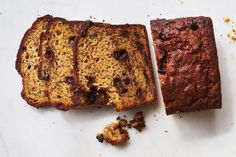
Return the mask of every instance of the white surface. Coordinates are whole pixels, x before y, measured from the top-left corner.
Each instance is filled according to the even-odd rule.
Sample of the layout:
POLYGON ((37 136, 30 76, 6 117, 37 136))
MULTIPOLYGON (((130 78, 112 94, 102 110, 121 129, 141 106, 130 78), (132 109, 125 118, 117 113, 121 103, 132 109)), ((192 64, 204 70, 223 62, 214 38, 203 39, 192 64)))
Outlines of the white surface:
MULTIPOLYGON (((39 1, 33 0, 0 0, 0 48, 1 52, 0 63, 0 135, 0 157, 100 157, 134 157, 154 157, 193 156, 200 157, 219 156, 236 157, 236 132, 235 115, 236 109, 235 105, 236 101, 235 91, 236 87, 236 74, 235 70, 236 64, 236 45, 230 44, 225 34, 231 29, 231 24, 227 24, 223 22, 222 18, 228 15, 232 19, 236 20, 235 8, 236 4, 235 0, 220 1, 208 0, 184 0, 182 5, 179 0, 147 0, 143 1, 135 0, 130 1, 124 0, 115 1, 109 0, 74 0, 70 1, 56 0, 43 0, 39 1), (212 17, 214 23, 220 67, 223 99, 223 109, 176 115, 166 116, 164 111, 164 107, 160 99, 157 105, 143 109, 146 119, 147 127, 142 133, 138 133, 132 129, 130 133, 131 138, 128 145, 121 147, 114 147, 107 144, 100 144, 95 138, 97 132, 101 131, 104 126, 114 120, 119 115, 110 109, 86 109, 78 111, 72 111, 64 112, 50 108, 38 110, 30 106, 21 98, 20 93, 22 88, 21 83, 21 79, 14 68, 17 50, 24 33, 31 25, 37 16, 49 14, 66 18, 70 20, 82 20, 89 19, 89 16, 95 17, 95 21, 100 21, 104 20, 111 23, 140 23, 146 25, 150 37, 150 31, 149 20, 159 17, 164 18, 171 18, 187 16, 194 16, 203 15, 212 17)), ((125 113, 130 119, 135 111, 134 110, 125 113)), ((153 53, 152 45, 151 49, 153 53)))

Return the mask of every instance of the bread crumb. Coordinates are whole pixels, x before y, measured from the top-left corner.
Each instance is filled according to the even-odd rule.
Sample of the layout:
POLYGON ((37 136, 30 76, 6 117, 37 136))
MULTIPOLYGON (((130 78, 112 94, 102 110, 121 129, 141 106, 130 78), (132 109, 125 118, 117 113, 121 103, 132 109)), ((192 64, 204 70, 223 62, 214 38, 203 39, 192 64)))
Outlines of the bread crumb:
POLYGON ((130 123, 131 127, 132 127, 139 131, 140 133, 145 126, 145 122, 144 119, 143 112, 137 112, 134 117, 134 119, 130 121, 130 123))
POLYGON ((106 142, 111 144, 112 145, 119 145, 123 144, 129 139, 129 135, 127 129, 126 130, 127 124, 127 120, 123 119, 122 119, 119 117, 117 117, 117 121, 110 124, 109 124, 104 128, 102 133, 98 133, 96 136, 97 140, 102 143, 104 142, 102 141, 106 141, 106 142))
POLYGON ((165 133, 168 133, 167 129, 166 131, 165 129, 165 133))
POLYGON ((91 19, 94 17, 90 16, 88 17, 91 19))
POLYGON ((149 13, 148 15, 147 13, 147 17, 150 17, 149 13))
POLYGON ((223 19, 225 23, 231 22, 229 21, 232 20, 228 17, 224 17, 223 19))
POLYGON ((103 22, 105 22, 104 18, 102 21, 103 22))

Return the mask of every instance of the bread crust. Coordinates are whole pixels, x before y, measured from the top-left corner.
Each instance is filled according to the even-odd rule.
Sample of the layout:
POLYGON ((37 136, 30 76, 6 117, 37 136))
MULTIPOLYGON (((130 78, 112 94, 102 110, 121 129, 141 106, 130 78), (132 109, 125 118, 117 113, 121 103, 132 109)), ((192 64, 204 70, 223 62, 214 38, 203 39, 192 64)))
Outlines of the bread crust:
POLYGON ((181 112, 189 112, 210 109, 222 108, 221 87, 217 52, 212 21, 209 17, 189 17, 187 18, 181 18, 170 20, 163 19, 151 20, 151 27, 159 74, 160 82, 166 110, 166 114, 168 115, 181 112))
POLYGON ((47 104, 45 101, 41 102, 37 102, 39 101, 33 99, 28 96, 27 95, 25 91, 26 91, 26 87, 27 81, 26 83, 24 77, 25 77, 23 72, 22 71, 21 67, 22 59, 22 55, 24 51, 24 48, 23 48, 27 39, 28 39, 33 30, 37 29, 36 26, 38 24, 42 21, 46 21, 49 22, 53 17, 50 15, 45 15, 45 16, 38 18, 32 25, 25 33, 22 39, 18 50, 15 64, 15 68, 19 74, 20 74, 22 78, 22 82, 23 90, 21 91, 21 95, 22 97, 28 104, 37 108, 44 106, 48 105, 47 104))

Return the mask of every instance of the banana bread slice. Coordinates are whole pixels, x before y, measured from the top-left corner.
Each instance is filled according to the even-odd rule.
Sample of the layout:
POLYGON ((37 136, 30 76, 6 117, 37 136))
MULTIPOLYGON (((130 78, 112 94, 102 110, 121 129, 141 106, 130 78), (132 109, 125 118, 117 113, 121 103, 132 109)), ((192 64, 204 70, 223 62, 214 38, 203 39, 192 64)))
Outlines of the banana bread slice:
POLYGON ((17 54, 16 65, 16 69, 21 76, 22 78, 23 89, 21 93, 22 96, 27 102, 29 104, 36 107, 41 107, 46 105, 48 101, 47 95, 45 92, 46 86, 45 82, 39 79, 38 78, 38 72, 39 56, 38 54, 40 42, 40 37, 42 33, 46 31, 49 22, 52 18, 52 16, 48 15, 47 15, 37 19, 33 24, 30 29, 28 29, 23 38, 21 42, 20 47, 17 54))
POLYGON ((151 27, 159 74, 162 92, 164 100, 167 115, 180 112, 198 111, 201 110, 222 108, 220 75, 219 70, 217 52, 214 35, 212 20, 208 17, 190 17, 186 18, 181 18, 170 20, 163 19, 151 20, 151 27))
POLYGON ((126 109, 142 106, 148 104, 154 104, 156 101, 156 89, 153 74, 147 34, 145 26, 141 25, 119 25, 97 24, 88 21, 82 29, 77 37, 75 45, 75 67, 74 72, 76 83, 78 87, 77 91, 74 94, 74 98, 81 106, 88 105, 113 105, 117 111, 122 111, 126 109))
POLYGON ((40 56, 39 75, 40 79, 44 80, 47 86, 46 90, 48 95, 49 100, 49 104, 58 108, 62 110, 67 110, 71 108, 75 105, 72 100, 73 92, 73 84, 74 80, 73 75, 73 46, 75 38, 80 30, 83 23, 81 22, 70 22, 64 19, 60 18, 54 18, 50 23, 47 31, 42 37, 42 43, 40 49, 40 56))

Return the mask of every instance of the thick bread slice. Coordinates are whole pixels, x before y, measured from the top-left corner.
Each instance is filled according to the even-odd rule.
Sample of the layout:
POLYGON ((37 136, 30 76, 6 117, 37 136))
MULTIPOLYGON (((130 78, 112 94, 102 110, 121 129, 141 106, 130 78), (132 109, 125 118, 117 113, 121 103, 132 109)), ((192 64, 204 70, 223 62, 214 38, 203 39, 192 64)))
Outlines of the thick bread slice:
POLYGON ((38 69, 39 57, 38 53, 40 42, 40 37, 42 33, 46 31, 48 23, 52 18, 52 16, 47 15, 37 19, 33 24, 31 28, 27 30, 21 42, 20 47, 18 51, 16 62, 16 68, 19 74, 21 75, 22 79, 23 89, 21 93, 22 96, 27 102, 29 104, 36 107, 41 107, 46 105, 48 101, 47 94, 46 96, 45 90, 46 86, 44 81, 38 79, 38 69))
POLYGON ((85 25, 88 27, 84 27, 77 38, 75 45, 75 70, 74 75, 75 75, 78 88, 77 92, 74 94, 74 98, 82 105, 91 105, 95 104, 98 105, 102 104, 106 105, 114 105, 117 111, 122 111, 126 109, 142 106, 148 104, 154 104, 156 101, 156 89, 154 81, 152 66, 150 55, 148 39, 145 26, 141 25, 118 25, 96 24, 90 23, 85 25))
POLYGON ((73 48, 74 40, 80 29, 83 23, 81 22, 70 22, 64 19, 60 18, 54 18, 50 23, 47 31, 42 37, 42 43, 40 49, 40 62, 39 75, 40 79, 45 80, 47 87, 46 91, 47 91, 49 102, 52 106, 56 106, 59 109, 63 110, 67 110, 71 108, 75 105, 72 100, 73 92, 73 62, 73 48))

